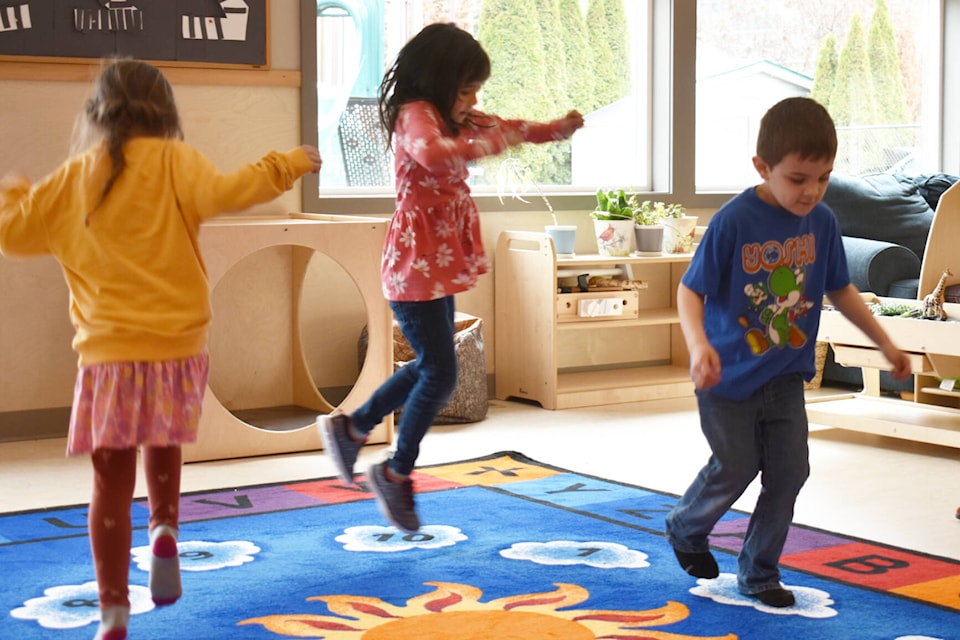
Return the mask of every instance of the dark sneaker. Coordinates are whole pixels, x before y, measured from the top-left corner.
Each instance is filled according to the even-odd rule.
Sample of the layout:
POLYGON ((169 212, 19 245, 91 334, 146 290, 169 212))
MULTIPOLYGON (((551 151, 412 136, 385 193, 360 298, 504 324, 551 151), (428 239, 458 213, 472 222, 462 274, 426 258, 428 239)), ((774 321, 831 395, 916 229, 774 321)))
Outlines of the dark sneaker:
POLYGON ((789 607, 795 604, 795 599, 793 593, 789 590, 779 587, 775 587, 767 590, 749 595, 754 598, 769 606, 779 608, 789 607))
POLYGON ((686 573, 695 577, 708 579, 712 579, 718 577, 719 573, 717 562, 710 551, 694 553, 684 552, 674 549, 675 555, 680 565, 686 573))
POLYGON ((323 443, 324 448, 333 459, 337 468, 339 477, 344 483, 353 484, 354 480, 354 467, 360 450, 365 441, 356 441, 349 435, 350 417, 344 414, 319 416, 317 424, 323 443))
POLYGON ((370 467, 367 476, 369 486, 375 497, 379 508, 383 516, 396 528, 407 533, 413 533, 420 529, 420 522, 415 510, 413 494, 413 483, 409 478, 403 482, 395 482, 388 479, 385 474, 388 462, 384 461, 370 467))

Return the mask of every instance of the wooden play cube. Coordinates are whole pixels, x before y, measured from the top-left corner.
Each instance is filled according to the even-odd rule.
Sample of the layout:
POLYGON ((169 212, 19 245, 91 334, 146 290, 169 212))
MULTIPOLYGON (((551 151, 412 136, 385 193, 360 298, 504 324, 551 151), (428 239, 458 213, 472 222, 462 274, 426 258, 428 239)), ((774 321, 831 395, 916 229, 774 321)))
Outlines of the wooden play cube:
MULTIPOLYGON (((186 462, 315 450, 322 448, 314 419, 338 408, 348 412, 358 407, 392 372, 392 338, 390 309, 381 292, 380 257, 388 220, 371 217, 291 213, 284 217, 220 217, 203 225, 199 240, 207 269, 214 308, 214 321, 211 327, 211 380, 205 396, 198 442, 183 447, 186 462), (303 342, 324 340, 337 334, 340 305, 338 298, 316 300, 304 289, 313 256, 321 254, 340 267, 359 292, 365 314, 357 323, 368 326, 369 339, 365 361, 347 395, 335 406, 323 396, 314 377, 318 364, 308 362, 303 342), (257 414, 287 416, 287 423, 267 428, 259 421, 244 417, 257 414), (305 329, 299 319, 308 306, 320 307, 319 319, 305 329), (268 269, 256 262, 261 255, 268 269)), ((372 432, 369 443, 388 442, 392 437, 393 419, 390 415, 372 432)), ((326 364, 331 367, 341 367, 340 357, 326 364)))

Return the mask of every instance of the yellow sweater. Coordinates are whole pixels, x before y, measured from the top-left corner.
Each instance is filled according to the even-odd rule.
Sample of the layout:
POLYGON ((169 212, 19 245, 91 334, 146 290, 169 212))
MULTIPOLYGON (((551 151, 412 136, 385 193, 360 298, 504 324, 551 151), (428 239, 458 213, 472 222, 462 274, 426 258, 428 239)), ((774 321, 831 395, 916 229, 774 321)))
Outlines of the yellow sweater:
POLYGON ((8 182, 0 192, 0 254, 25 256, 51 254, 61 263, 70 292, 70 316, 76 332, 73 342, 81 366, 105 362, 169 360, 195 356, 205 348, 211 312, 206 272, 197 241, 201 221, 221 213, 236 211, 271 200, 292 187, 296 179, 313 168, 305 152, 298 148, 286 153, 271 152, 256 163, 224 175, 199 152, 179 140, 144 137, 130 140, 124 147, 126 165, 104 202, 96 206, 110 168, 104 146, 98 145, 65 161, 57 170, 32 186, 26 180, 8 182))

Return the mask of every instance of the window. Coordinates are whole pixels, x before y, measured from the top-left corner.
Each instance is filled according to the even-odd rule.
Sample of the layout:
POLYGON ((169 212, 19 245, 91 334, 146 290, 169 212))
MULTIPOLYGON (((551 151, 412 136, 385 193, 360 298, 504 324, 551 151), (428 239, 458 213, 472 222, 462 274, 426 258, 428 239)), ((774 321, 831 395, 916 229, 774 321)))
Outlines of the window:
POLYGON ((697 0, 696 185, 700 191, 733 191, 757 180, 751 163, 760 119, 770 105, 789 96, 811 96, 827 107, 837 125, 839 146, 834 171, 850 174, 877 172, 934 172, 939 166, 937 95, 928 89, 936 85, 940 70, 939 50, 928 44, 939 29, 938 3, 921 0, 790 0, 772 3, 765 0, 697 0))
MULTIPOLYGON (((345 153, 340 130, 346 114, 362 121, 384 71, 402 45, 426 23, 451 20, 475 34, 494 60, 493 76, 484 88, 489 110, 504 116, 550 119, 575 106, 587 115, 587 127, 574 136, 566 157, 546 164, 568 168, 568 173, 551 173, 541 182, 556 209, 589 210, 597 186, 633 188, 693 208, 713 209, 757 178, 751 164, 759 118, 771 104, 788 95, 821 95, 823 74, 816 70, 829 35, 833 34, 838 73, 856 13, 866 47, 878 7, 887 7, 898 63, 903 87, 904 115, 848 119, 830 97, 825 99, 838 123, 841 146, 836 170, 857 173, 867 171, 960 172, 960 121, 943 117, 960 109, 960 65, 949 66, 960 38, 960 0, 638 0, 604 1, 623 8, 627 61, 613 66, 630 79, 624 94, 593 104, 586 100, 565 101, 555 87, 542 90, 546 108, 529 96, 515 112, 497 103, 495 78, 509 80, 515 89, 554 77, 545 69, 568 37, 537 38, 546 57, 525 55, 521 79, 512 79, 499 55, 508 52, 516 60, 519 45, 503 44, 485 28, 484 11, 513 11, 507 35, 541 33, 544 8, 578 6, 586 26, 592 0, 480 0, 313 0, 302 3, 303 130, 307 140, 316 134, 324 157, 321 195, 315 178, 305 180, 306 210, 335 210, 349 200, 350 211, 380 213, 392 211, 392 168, 378 179, 369 176, 388 156, 359 149, 363 136, 345 153), (349 180, 344 162, 347 153, 358 154, 370 171, 349 180), (518 27, 520 12, 539 26, 518 27)), ((484 208, 497 208, 492 172, 489 165, 476 168, 474 190, 484 208)), ((881 84, 878 74, 871 71, 870 83, 881 84)))
POLYGON ((482 91, 480 108, 502 116, 547 121, 575 107, 585 114, 588 126, 568 142, 548 145, 525 145, 500 157, 479 161, 472 171, 474 192, 495 191, 498 165, 506 157, 517 157, 540 185, 554 191, 594 191, 599 183, 649 188, 648 43, 649 6, 646 0, 606 0, 602 3, 579 0, 438 0, 432 2, 388 0, 317 0, 314 15, 301 17, 313 23, 314 46, 304 43, 304 50, 315 51, 315 60, 304 59, 304 88, 313 87, 307 63, 316 76, 315 105, 308 105, 324 163, 322 180, 324 193, 393 193, 392 158, 382 143, 376 100, 381 78, 401 47, 425 25, 439 21, 452 22, 476 36, 492 59, 493 72, 482 91), (515 64, 520 51, 524 64, 515 64))

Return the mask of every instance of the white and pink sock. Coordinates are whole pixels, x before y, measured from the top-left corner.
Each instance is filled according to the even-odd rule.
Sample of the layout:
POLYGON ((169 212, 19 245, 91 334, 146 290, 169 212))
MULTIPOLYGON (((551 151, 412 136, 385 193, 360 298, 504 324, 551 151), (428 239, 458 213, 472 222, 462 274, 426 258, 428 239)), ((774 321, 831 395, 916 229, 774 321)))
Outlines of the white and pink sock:
POLYGON ((168 525, 159 525, 150 532, 150 544, 152 553, 149 577, 149 585, 154 603, 159 606, 173 604, 181 596, 182 592, 177 545, 178 530, 168 525))
POLYGON ((117 605, 101 609, 101 622, 94 640, 126 640, 127 636, 127 629, 129 618, 129 606, 117 605))

